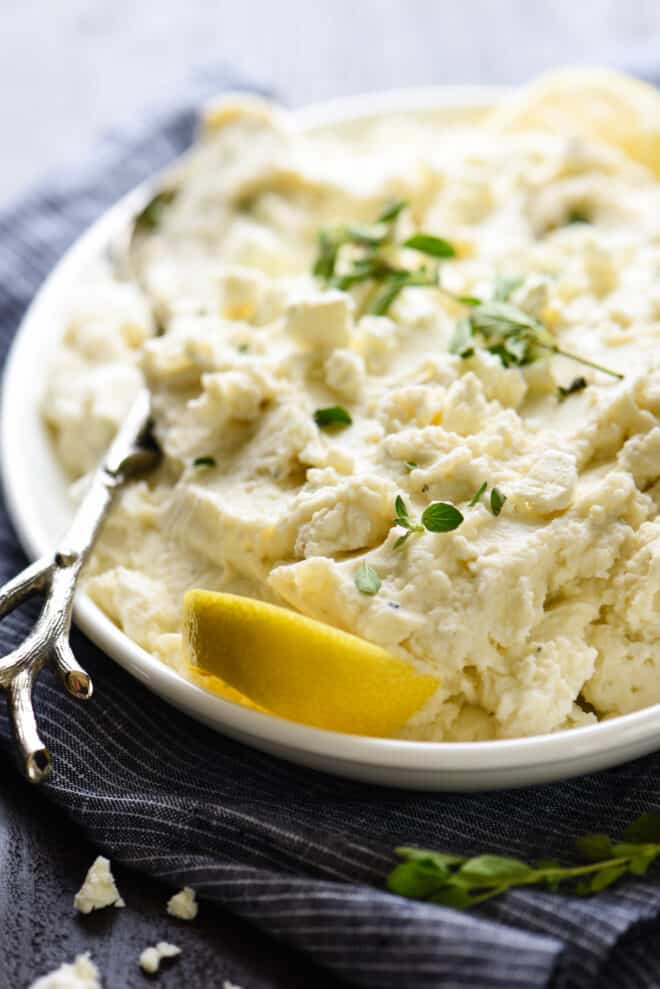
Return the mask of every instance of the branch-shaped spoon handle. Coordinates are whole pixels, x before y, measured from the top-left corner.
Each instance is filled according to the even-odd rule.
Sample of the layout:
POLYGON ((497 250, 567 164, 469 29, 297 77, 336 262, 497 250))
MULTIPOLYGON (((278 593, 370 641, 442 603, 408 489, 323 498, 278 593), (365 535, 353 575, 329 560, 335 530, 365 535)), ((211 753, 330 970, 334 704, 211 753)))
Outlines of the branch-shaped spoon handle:
POLYGON ((49 774, 51 767, 50 755, 39 734, 31 696, 34 682, 45 665, 49 662, 59 675, 69 693, 78 699, 87 700, 93 695, 91 679, 78 663, 69 645, 73 600, 81 569, 92 548, 118 488, 139 470, 149 469, 159 460, 160 454, 151 436, 150 395, 145 388, 139 393, 103 461, 93 474, 89 487, 60 546, 51 558, 43 558, 30 565, 0 588, 0 619, 33 595, 43 594, 44 602, 36 623, 23 641, 11 652, 0 659, 0 684, 7 692, 7 703, 18 755, 25 775, 33 782, 41 782, 49 774))

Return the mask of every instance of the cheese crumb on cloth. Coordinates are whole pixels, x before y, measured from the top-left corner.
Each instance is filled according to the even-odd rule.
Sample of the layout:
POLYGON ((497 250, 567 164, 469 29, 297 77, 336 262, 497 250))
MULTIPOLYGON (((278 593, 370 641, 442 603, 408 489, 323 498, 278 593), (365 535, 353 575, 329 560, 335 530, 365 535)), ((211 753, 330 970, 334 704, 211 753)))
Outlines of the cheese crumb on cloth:
POLYGON ((57 969, 39 978, 31 985, 30 989, 102 989, 102 985, 97 967, 91 959, 89 952, 78 955, 73 963, 64 963, 57 969))
POLYGON ((113 905, 119 908, 125 907, 125 903, 118 890, 111 869, 110 862, 105 856, 98 856, 91 865, 85 877, 83 884, 74 897, 74 908, 84 914, 113 905))
POLYGON ((139 964, 145 973, 153 974, 159 971, 161 960, 172 958, 181 954, 181 949, 177 946, 167 942, 162 941, 153 946, 149 946, 142 951, 139 957, 139 964))
MULTIPOLYGON (((137 281, 119 281, 99 262, 74 298, 42 405, 57 455, 73 479, 83 478, 97 463, 143 380, 153 391, 156 435, 166 455, 161 469, 122 491, 85 574, 85 591, 132 639, 181 673, 181 608, 185 589, 199 587, 247 595, 284 606, 368 639, 440 679, 441 687, 401 730, 404 738, 454 741, 528 736, 582 725, 660 702, 660 424, 660 185, 652 169, 596 135, 551 133, 531 112, 514 128, 502 107, 493 117, 393 114, 360 126, 303 134, 286 115, 257 100, 225 101, 207 115, 201 136, 180 172, 176 194, 148 219, 136 245, 137 281), (408 203, 395 221, 398 244, 420 230, 448 240, 456 253, 440 263, 442 287, 404 287, 383 314, 368 312, 370 285, 328 286, 313 274, 319 231, 345 224, 373 224, 389 203, 408 203), (482 344, 452 353, 457 324, 479 310, 460 299, 496 300, 550 333, 562 350, 623 375, 622 379, 548 351, 523 365, 482 344), (402 547, 392 518, 398 494, 416 520, 434 500, 457 505, 465 519, 453 532, 413 532, 402 547), (338 406, 348 410, 352 424, 325 429, 315 423, 314 411, 338 406), (360 593, 354 577, 365 561, 382 580, 377 593, 360 593), (494 487, 506 498, 496 514, 488 495, 494 487), (489 492, 469 505, 484 482, 489 492)), ((397 259, 408 269, 421 263, 422 256, 404 248, 397 259)))
POLYGON ((167 913, 179 919, 186 920, 191 920, 195 919, 198 913, 199 906, 196 900, 196 893, 192 888, 187 886, 171 897, 170 897, 167 903, 167 913))

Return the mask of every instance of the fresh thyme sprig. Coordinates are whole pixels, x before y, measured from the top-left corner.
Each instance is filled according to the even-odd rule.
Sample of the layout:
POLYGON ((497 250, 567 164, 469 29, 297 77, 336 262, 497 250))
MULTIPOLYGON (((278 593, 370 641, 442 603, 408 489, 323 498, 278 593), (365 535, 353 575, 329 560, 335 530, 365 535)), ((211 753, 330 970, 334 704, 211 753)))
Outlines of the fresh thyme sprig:
POLYGON ((403 528, 407 531, 394 542, 394 549, 400 548, 413 533, 421 533, 425 530, 436 533, 453 531, 462 524, 464 517, 460 510, 450 503, 442 502, 433 502, 426 507, 421 516, 421 524, 412 520, 402 495, 397 495, 395 502, 395 516, 392 524, 403 528))
POLYGON ((626 874, 642 876, 660 854, 660 813, 652 812, 642 815, 629 826, 620 842, 613 841, 607 834, 590 834, 576 839, 576 851, 584 864, 565 866, 554 860, 544 860, 531 865, 517 858, 488 854, 467 857, 410 847, 397 848, 396 853, 403 861, 392 870, 387 879, 388 890, 408 898, 419 899, 459 909, 469 908, 516 887, 538 885, 554 892, 565 884, 568 891, 581 895, 593 894, 605 889, 626 874))
POLYGON ((439 266, 422 265, 414 269, 402 268, 394 259, 399 250, 403 248, 416 251, 437 260, 455 258, 455 249, 448 240, 419 231, 398 245, 394 240, 395 222, 408 205, 404 200, 399 200, 387 206, 373 224, 346 224, 319 232, 318 254, 312 272, 328 286, 345 292, 362 283, 372 283, 374 289, 380 285, 380 291, 372 291, 364 303, 364 311, 376 315, 385 315, 402 290, 407 287, 439 287, 439 266), (345 270, 338 271, 341 253, 346 246, 351 248, 351 259, 345 270))
POLYGON ((458 321, 449 346, 450 352, 464 358, 472 356, 477 345, 498 356, 504 367, 528 365, 539 359, 546 352, 552 352, 619 379, 623 379, 623 374, 561 348, 553 335, 540 321, 508 302, 495 300, 472 305, 469 314, 458 321))
POLYGON ((507 496, 503 494, 497 487, 493 487, 490 494, 490 507, 493 515, 498 517, 507 499, 507 496))
POLYGON ((424 531, 424 527, 418 523, 414 523, 410 518, 408 509, 402 496, 397 494, 395 501, 395 514, 392 525, 404 528, 407 531, 397 539, 394 544, 394 549, 400 548, 413 533, 420 533, 424 531))

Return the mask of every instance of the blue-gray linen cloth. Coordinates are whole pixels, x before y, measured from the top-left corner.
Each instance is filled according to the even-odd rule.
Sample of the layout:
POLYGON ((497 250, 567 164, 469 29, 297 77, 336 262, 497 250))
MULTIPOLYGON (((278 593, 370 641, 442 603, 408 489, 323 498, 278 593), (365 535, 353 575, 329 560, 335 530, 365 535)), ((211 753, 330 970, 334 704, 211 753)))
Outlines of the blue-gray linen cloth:
MULTIPOLYGON (((526 790, 470 795, 430 794, 390 790, 342 780, 292 766, 218 735, 170 708, 75 632, 73 648, 96 684, 94 698, 86 706, 69 699, 46 671, 36 688, 36 709, 45 741, 54 756, 55 773, 43 789, 43 800, 57 803, 107 855, 177 886, 188 884, 245 920, 309 955, 350 984, 374 987, 503 987, 648 987, 660 985, 660 872, 655 868, 645 879, 629 879, 591 899, 530 889, 514 891, 469 914, 396 897, 385 890, 384 880, 394 861, 393 847, 404 844, 470 853, 488 851, 532 858, 563 857, 571 861, 573 836, 597 829, 616 834, 641 811, 660 808, 660 755, 592 776, 526 790)), ((62 172, 0 216, 0 343, 3 358, 24 311, 48 271, 81 231, 125 191, 176 156, 193 138, 196 107, 210 94, 236 85, 231 72, 219 70, 201 75, 173 102, 107 137, 84 163, 62 172)), ((0 506, 0 576, 4 581, 26 563, 4 511, 0 506)), ((0 652, 7 652, 25 633, 30 616, 20 612, 0 624, 0 652)), ((9 753, 8 726, 0 696, 0 743, 9 753)))

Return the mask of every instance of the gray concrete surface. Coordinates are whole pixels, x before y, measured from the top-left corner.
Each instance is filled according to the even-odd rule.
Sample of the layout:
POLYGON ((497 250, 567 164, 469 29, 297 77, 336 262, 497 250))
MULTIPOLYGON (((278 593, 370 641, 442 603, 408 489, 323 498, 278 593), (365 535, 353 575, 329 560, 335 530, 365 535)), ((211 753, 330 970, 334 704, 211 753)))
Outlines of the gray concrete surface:
POLYGON ((196 64, 216 57, 228 59, 249 75, 271 82, 288 102, 298 104, 325 97, 385 87, 447 81, 520 81, 551 65, 570 62, 625 61, 625 54, 642 46, 648 55, 656 38, 660 66, 660 2, 654 0, 330 0, 34 0, 0 0, 0 148, 0 203, 51 166, 81 152, 96 133, 172 86, 196 64))

